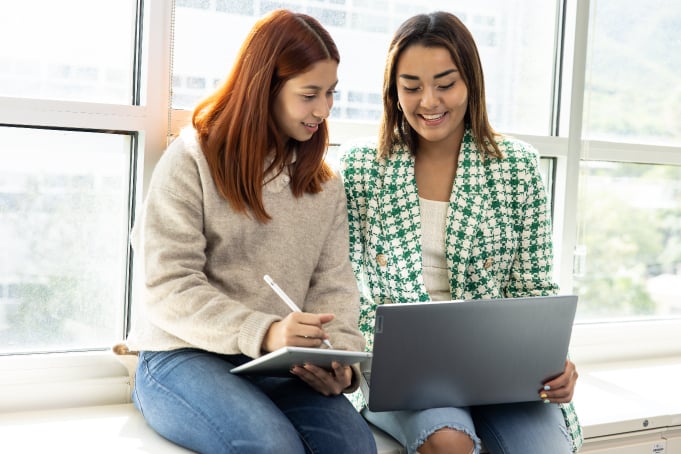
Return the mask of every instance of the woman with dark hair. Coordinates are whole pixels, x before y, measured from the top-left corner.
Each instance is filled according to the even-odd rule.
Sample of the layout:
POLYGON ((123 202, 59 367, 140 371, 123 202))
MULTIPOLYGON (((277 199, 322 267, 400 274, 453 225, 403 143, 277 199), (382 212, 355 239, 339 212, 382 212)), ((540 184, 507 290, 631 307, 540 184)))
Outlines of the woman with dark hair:
POLYGON ((144 295, 141 314, 135 322, 127 344, 131 350, 140 352, 132 401, 156 431, 173 442, 200 453, 249 452, 325 453, 376 452, 372 431, 343 394, 354 391, 358 386, 359 368, 335 363, 330 370, 312 365, 294 366, 289 377, 268 377, 230 374, 231 368, 284 346, 319 347, 329 339, 337 349, 362 350, 365 342, 357 327, 359 296, 349 260, 346 202, 341 180, 323 160, 328 141, 327 123, 337 82, 338 50, 328 32, 312 17, 278 9, 259 20, 249 34, 224 85, 199 104, 193 114, 193 128, 185 129, 166 151, 155 168, 147 195, 143 216, 134 229, 134 249, 144 261, 144 295), (293 313, 263 281, 265 274, 273 276, 303 311, 293 313))
MULTIPOLYGON (((496 133, 488 123, 482 67, 473 37, 463 23, 453 14, 437 12, 411 17, 398 28, 390 45, 384 77, 383 96, 384 110, 378 141, 355 143, 344 146, 342 162, 349 213, 351 261, 363 291, 360 306, 360 326, 371 349, 376 306, 380 304, 438 300, 450 300, 551 295, 559 291, 551 276, 552 256, 551 223, 546 194, 538 168, 538 153, 527 143, 496 133)), ((565 454, 578 450, 582 442, 581 430, 571 402, 578 374, 572 361, 566 360, 564 373, 545 383, 535 402, 462 408, 435 408, 418 411, 363 412, 364 417, 403 443, 409 452, 461 454, 479 453, 481 441, 492 454, 565 454)), ((504 378, 499 376, 499 386, 504 386, 504 378)))

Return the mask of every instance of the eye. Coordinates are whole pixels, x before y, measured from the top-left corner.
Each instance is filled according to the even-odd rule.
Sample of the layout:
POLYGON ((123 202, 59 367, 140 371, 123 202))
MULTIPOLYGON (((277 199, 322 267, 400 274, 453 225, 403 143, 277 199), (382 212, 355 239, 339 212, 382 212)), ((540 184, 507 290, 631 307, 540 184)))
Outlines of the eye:
POLYGON ((413 93, 419 90, 420 87, 405 87, 407 86, 403 87, 403 90, 408 93, 413 93))
POLYGON ((305 101, 311 101, 315 99, 316 98, 316 94, 303 94, 302 97, 305 101))
POLYGON ((438 88, 441 90, 447 90, 451 88, 455 85, 456 82, 453 82, 447 85, 439 86, 438 88))

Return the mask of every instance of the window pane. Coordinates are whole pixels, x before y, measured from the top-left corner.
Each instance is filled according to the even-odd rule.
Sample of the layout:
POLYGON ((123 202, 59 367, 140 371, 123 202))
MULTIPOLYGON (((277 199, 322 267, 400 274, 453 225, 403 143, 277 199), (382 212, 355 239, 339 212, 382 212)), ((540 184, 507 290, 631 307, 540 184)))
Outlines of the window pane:
POLYGON ((46 130, 0 127, 0 163, 0 289, 0 353, 107 347, 122 335, 126 284, 131 138, 127 135, 46 130))
POLYGON ((131 103, 132 95, 135 8, 136 0, 24 0, 3 2, 0 17, 0 83, 0 96, 22 97, 125 104, 131 103))
POLYGON ((271 9, 283 7, 312 15, 325 25, 335 39, 341 54, 338 91, 332 118, 359 121, 377 121, 382 113, 381 93, 384 64, 390 38, 400 23, 412 15, 441 9, 454 12, 468 27, 476 38, 484 68, 490 119, 497 130, 531 134, 545 134, 549 133, 556 5, 555 1, 535 0, 517 3, 500 0, 488 0, 456 4, 454 9, 450 0, 434 0, 427 3, 421 2, 388 0, 360 2, 334 2, 236 0, 216 3, 192 1, 176 2, 173 74, 173 108, 189 109, 203 96, 214 89, 225 77, 240 45, 255 20, 271 9), (206 40, 211 41, 210 58, 196 49, 204 49, 206 40))
POLYGON ((577 249, 575 268, 575 287, 580 297, 578 320, 681 316, 681 167, 594 161, 582 161, 579 206, 580 245, 577 249))
POLYGON ((681 8, 677 0, 654 0, 643 2, 632 0, 600 0, 593 3, 592 21, 586 81, 584 131, 585 137, 589 139, 636 143, 671 145, 681 145, 681 131, 679 127, 681 116, 681 8))

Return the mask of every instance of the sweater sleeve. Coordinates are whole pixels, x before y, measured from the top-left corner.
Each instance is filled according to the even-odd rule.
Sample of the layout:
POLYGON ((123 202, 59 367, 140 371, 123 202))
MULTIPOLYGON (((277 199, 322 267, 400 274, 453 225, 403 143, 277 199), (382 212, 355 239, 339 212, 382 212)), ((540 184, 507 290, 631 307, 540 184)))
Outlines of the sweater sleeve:
POLYGON ((204 234, 202 188, 203 182, 196 162, 179 144, 168 149, 155 169, 147 196, 142 224, 141 252, 144 258, 145 278, 145 290, 144 307, 146 317, 155 330, 160 330, 175 337, 185 344, 206 350, 226 354, 243 353, 252 357, 260 356, 262 340, 271 323, 281 318, 277 316, 253 310, 211 285, 205 273, 207 239, 204 234))

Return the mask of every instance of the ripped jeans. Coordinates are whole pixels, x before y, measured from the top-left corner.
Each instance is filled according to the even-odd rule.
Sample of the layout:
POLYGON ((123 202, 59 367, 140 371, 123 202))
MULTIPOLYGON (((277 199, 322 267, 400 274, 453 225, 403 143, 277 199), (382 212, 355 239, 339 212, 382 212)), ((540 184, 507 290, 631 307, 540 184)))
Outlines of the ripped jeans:
POLYGON ((455 408, 450 407, 429 409, 418 411, 399 411, 373 412, 365 408, 362 412, 365 419, 389 434, 407 448, 408 454, 414 454, 430 435, 441 428, 448 427, 461 431, 469 435, 474 442, 476 454, 480 452, 482 442, 489 454, 571 454, 571 442, 560 407, 555 404, 546 404, 541 401, 510 404, 455 408))

